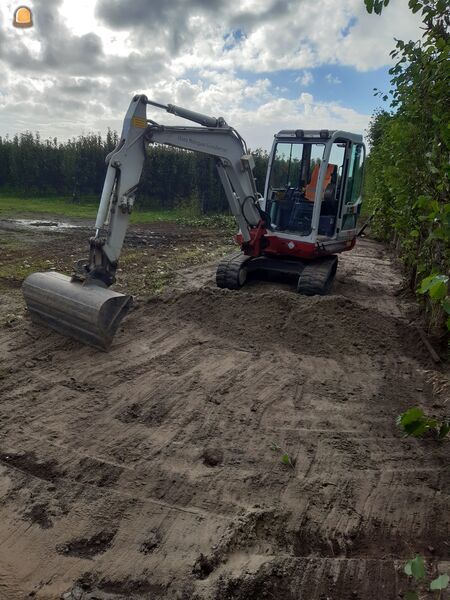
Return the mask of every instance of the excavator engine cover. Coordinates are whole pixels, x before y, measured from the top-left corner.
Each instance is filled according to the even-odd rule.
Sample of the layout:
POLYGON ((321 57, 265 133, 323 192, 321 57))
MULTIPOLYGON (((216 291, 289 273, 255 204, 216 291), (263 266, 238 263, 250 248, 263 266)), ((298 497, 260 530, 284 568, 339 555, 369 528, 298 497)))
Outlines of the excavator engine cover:
POLYGON ((102 350, 107 350, 121 321, 128 311, 132 302, 133 297, 112 291, 93 282, 82 282, 74 280, 70 277, 56 272, 34 273, 27 277, 23 284, 23 292, 29 313, 34 322, 50 327, 65 336, 69 336, 102 350))

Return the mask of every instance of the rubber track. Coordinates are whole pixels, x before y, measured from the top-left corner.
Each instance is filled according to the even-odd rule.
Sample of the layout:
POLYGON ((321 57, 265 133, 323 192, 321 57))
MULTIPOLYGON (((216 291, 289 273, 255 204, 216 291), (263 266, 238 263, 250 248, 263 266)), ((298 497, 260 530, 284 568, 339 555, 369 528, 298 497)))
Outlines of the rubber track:
POLYGON ((297 292, 303 295, 311 296, 314 295, 326 295, 329 291, 333 282, 336 271, 338 259, 336 256, 331 256, 320 261, 315 261, 304 268, 300 276, 297 288, 297 292))
POLYGON ((239 279, 239 273, 244 263, 248 261, 251 258, 241 253, 237 254, 227 258, 220 262, 217 268, 216 275, 216 283, 219 288, 225 288, 235 290, 240 288, 239 279))

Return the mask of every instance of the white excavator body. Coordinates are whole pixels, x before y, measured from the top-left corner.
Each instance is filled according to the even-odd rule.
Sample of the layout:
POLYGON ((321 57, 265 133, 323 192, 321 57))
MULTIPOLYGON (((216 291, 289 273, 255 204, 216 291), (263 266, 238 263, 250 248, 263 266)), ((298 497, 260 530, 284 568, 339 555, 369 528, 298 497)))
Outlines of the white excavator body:
POLYGON ((219 287, 237 289, 244 284, 248 273, 252 271, 279 271, 298 275, 298 292, 306 294, 327 293, 332 283, 337 266, 336 253, 351 249, 356 241, 356 219, 360 209, 363 166, 365 151, 360 135, 339 131, 284 130, 276 134, 269 160, 264 197, 258 194, 253 173, 254 161, 239 133, 221 118, 211 117, 172 105, 164 105, 150 101, 142 94, 133 98, 126 114, 119 143, 106 159, 107 170, 88 259, 78 261, 73 277, 52 273, 33 273, 23 283, 23 292, 32 320, 103 350, 108 349, 119 325, 131 305, 132 297, 111 290, 139 184, 148 144, 157 143, 207 154, 215 158, 218 171, 230 208, 239 228, 236 238, 242 252, 222 261, 218 266, 216 280, 219 287), (148 119, 146 111, 148 104, 194 122, 198 126, 165 126, 148 119))

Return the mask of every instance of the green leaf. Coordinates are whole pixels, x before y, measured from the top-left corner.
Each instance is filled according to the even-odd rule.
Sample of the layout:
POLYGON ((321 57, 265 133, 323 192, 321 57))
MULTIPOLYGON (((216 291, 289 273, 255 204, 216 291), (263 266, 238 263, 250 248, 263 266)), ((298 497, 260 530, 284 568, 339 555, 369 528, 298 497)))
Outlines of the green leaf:
POLYGON ((447 285, 441 282, 437 282, 439 283, 434 284, 430 290, 429 291, 429 296, 433 299, 438 300, 442 300, 445 296, 447 292, 447 285))
POLYGON ((413 12, 414 13, 421 9, 422 4, 418 1, 420 0, 410 0, 408 4, 409 6, 413 12))
POLYGON ((409 576, 412 576, 412 566, 411 568, 412 559, 405 564, 404 569, 405 574, 409 576))
POLYGON ((421 556, 420 555, 416 555, 415 560, 414 558, 411 562, 411 569, 412 575, 416 581, 420 581, 425 575, 425 567, 424 562, 421 556))
POLYGON ((435 280, 443 283, 447 285, 449 281, 449 277, 447 275, 439 274, 440 275, 435 275, 435 280))
POLYGON ((418 594, 414 591, 407 591, 405 594, 405 600, 419 600, 419 598, 418 594))
POLYGON ((430 585, 430 590, 443 590, 447 588, 449 583, 450 579, 448 574, 442 574, 431 582, 430 585))
POLYGON ((431 287, 428 292, 430 297, 436 300, 442 300, 447 295, 448 281, 448 277, 444 276, 436 276, 431 287))
POLYGON ((450 431, 450 421, 444 422, 446 421, 442 422, 438 430, 438 439, 440 440, 446 437, 447 435, 450 431))
POLYGON ((396 423, 403 429, 405 435, 409 436, 420 437, 429 429, 437 428, 439 424, 435 419, 428 418, 424 413, 422 409, 415 407, 417 408, 412 408, 397 417, 396 423))
POLYGON ((419 421, 403 426, 404 431, 407 436, 421 437, 426 431, 428 427, 426 420, 422 420, 424 421, 419 421))
POLYGON ((448 276, 440 274, 435 274, 427 277, 423 279, 419 288, 418 292, 422 294, 428 293, 431 298, 437 300, 443 299, 447 295, 448 281, 448 276))
POLYGON ((380 15, 382 11, 383 5, 382 1, 378 0, 374 0, 374 10, 377 15, 380 15))
POLYGON ((434 275, 431 275, 423 279, 419 287, 418 292, 422 294, 425 294, 430 288, 431 287, 434 275))
POLYGON ((291 461, 289 456, 288 453, 284 453, 281 460, 282 460, 283 464, 287 465, 291 465, 291 461))
POLYGON ((420 421, 425 417, 424 412, 421 408, 415 407, 409 409, 397 417, 397 425, 407 425, 415 422, 420 421))

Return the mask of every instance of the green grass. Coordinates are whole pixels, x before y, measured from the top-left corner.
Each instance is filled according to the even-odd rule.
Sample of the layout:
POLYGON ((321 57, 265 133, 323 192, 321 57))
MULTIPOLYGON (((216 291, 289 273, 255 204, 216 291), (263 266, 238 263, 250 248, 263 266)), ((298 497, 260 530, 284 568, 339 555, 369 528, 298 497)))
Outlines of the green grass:
POLYGON ((89 218, 95 217, 97 206, 92 202, 84 202, 81 204, 72 204, 69 198, 22 198, 0 195, 0 217, 25 217, 30 214, 37 215, 35 214, 72 217, 89 218))
MULTIPOLYGON (((81 218, 94 220, 97 213, 99 199, 90 198, 81 200, 80 204, 73 204, 71 197, 29 198, 12 197, 0 194, 0 218, 11 217, 19 218, 40 215, 51 215, 55 217, 81 218)), ((235 229, 236 225, 233 217, 229 215, 214 215, 206 216, 196 215, 191 211, 181 208, 169 210, 140 210, 136 208, 131 217, 130 222, 136 224, 146 224, 144 223, 175 221, 183 225, 223 229, 235 229)), ((372 211, 370 204, 367 200, 363 203, 360 217, 364 222, 370 215, 372 211)))
POLYGON ((30 262, 24 261, 18 261, 0 266, 0 278, 10 282, 19 284, 29 275, 34 272, 41 270, 48 270, 48 263, 42 260, 40 261, 36 261, 30 260, 30 262))
MULTIPOLYGON (((97 213, 98 205, 98 201, 88 200, 83 200, 78 204, 74 204, 70 198, 59 197, 45 198, 23 198, 0 195, 0 217, 16 217, 16 218, 39 215, 51 215, 57 217, 62 217, 94 219, 97 213)), ((176 209, 171 211, 157 210, 136 210, 131 214, 131 223, 149 223, 157 221, 172 221, 181 220, 187 218, 187 214, 185 210, 176 209)))

